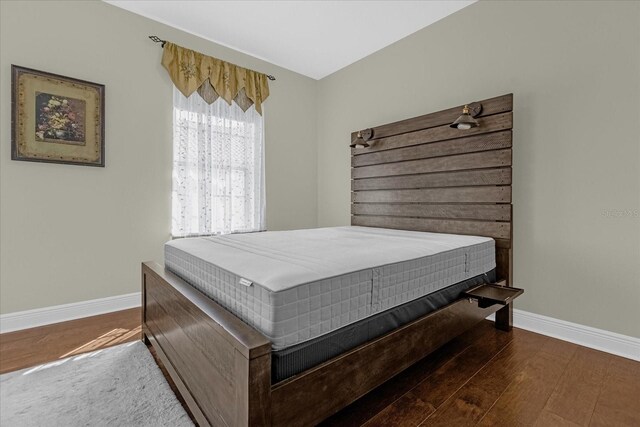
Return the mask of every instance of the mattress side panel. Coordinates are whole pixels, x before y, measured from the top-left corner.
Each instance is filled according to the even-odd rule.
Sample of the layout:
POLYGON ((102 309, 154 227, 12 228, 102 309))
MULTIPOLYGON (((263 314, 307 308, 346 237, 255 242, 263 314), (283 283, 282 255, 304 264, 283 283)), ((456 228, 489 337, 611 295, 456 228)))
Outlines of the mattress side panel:
POLYGON ((495 268, 495 249, 494 240, 489 241, 436 254, 431 256, 388 265, 374 269, 372 313, 377 313, 424 296, 444 288, 490 271, 495 268))
POLYGON ((248 286, 240 284, 240 277, 186 252, 169 245, 165 245, 165 267, 194 287, 217 302, 242 320, 262 333, 271 341, 274 350, 285 348, 317 337, 363 319, 371 315, 372 273, 370 269, 302 285, 279 292, 274 292, 255 284, 248 286))
POLYGON ((463 291, 478 285, 495 281, 495 269, 490 271, 450 286, 412 301, 400 305, 385 311, 377 313, 348 326, 338 329, 314 339, 272 352, 272 379, 274 383, 288 378, 320 364, 328 360, 393 330, 440 308, 458 299, 463 291))
POLYGON ((273 348, 277 350, 291 346, 320 336, 368 317, 372 314, 371 310, 372 282, 372 271, 369 269, 303 285, 275 294, 277 298, 274 309, 274 333, 273 348))
POLYGON ((241 277, 221 269, 210 263, 179 249, 169 245, 165 245, 165 267, 194 287, 230 311, 246 323, 262 332, 271 340, 274 332, 273 319, 274 294, 266 289, 258 286, 247 286, 240 284, 241 277))

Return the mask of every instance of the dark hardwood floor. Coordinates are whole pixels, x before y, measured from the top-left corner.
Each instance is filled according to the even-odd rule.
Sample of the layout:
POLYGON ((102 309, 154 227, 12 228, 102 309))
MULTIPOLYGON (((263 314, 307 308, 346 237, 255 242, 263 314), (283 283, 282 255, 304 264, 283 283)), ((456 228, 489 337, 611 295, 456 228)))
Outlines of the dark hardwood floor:
MULTIPOLYGON (((467 425, 534 426, 640 426, 640 363, 519 329, 507 333, 496 330, 490 322, 484 322, 324 422, 322 426, 463 426, 467 425)), ((69 356, 139 339, 140 335, 140 313, 137 308, 58 324, 0 335, 0 369, 2 373, 33 366, 69 356)))

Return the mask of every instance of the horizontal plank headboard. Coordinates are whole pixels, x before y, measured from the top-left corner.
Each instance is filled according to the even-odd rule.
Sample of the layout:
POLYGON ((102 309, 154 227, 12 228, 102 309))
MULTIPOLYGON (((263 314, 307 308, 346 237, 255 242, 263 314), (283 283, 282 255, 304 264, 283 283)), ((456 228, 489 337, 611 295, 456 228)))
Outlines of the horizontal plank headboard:
MULTIPOLYGON (((351 154, 352 195, 351 214, 351 225, 486 236, 496 239, 497 278, 512 283, 512 156, 513 94, 476 102, 482 105, 481 113, 476 117, 481 126, 467 130, 454 129, 449 126, 462 112, 462 105, 438 112, 375 127, 367 148, 353 148, 351 154)), ((358 133, 353 131, 351 137, 354 142, 358 133)))

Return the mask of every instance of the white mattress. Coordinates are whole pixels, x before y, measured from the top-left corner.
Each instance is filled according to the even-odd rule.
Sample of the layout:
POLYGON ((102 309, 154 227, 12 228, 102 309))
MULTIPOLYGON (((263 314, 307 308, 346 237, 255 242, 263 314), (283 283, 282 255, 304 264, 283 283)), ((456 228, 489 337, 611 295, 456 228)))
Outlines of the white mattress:
POLYGON ((165 245, 165 266, 170 270, 260 331, 272 341, 275 351, 322 335, 380 312, 489 271, 495 267, 494 239, 484 237, 405 231, 365 227, 335 227, 303 230, 267 232, 172 240, 165 245))

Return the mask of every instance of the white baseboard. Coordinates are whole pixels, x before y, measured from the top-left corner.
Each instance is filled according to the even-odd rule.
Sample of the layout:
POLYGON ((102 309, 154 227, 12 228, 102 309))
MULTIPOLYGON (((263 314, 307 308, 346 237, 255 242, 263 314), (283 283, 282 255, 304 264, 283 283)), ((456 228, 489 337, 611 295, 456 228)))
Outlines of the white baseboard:
MULTIPOLYGON (((577 344, 634 360, 640 361, 640 339, 582 325, 528 312, 514 308, 513 321, 515 327, 577 344)), ((0 315, 0 333, 10 332, 55 323, 112 312, 140 306, 141 302, 140 292, 129 294, 55 306, 0 315)), ((493 320, 493 315, 488 318, 493 320)))
POLYGON ((0 333, 10 332, 55 323, 86 317, 137 307, 141 305, 141 296, 140 292, 128 294, 55 306, 5 314, 0 315, 0 333))
MULTIPOLYGON (((598 350, 634 360, 640 361, 640 339, 591 327, 532 313, 523 310, 513 309, 513 325, 518 328, 523 329, 598 350)), ((491 315, 488 319, 493 320, 495 315, 491 315)))

